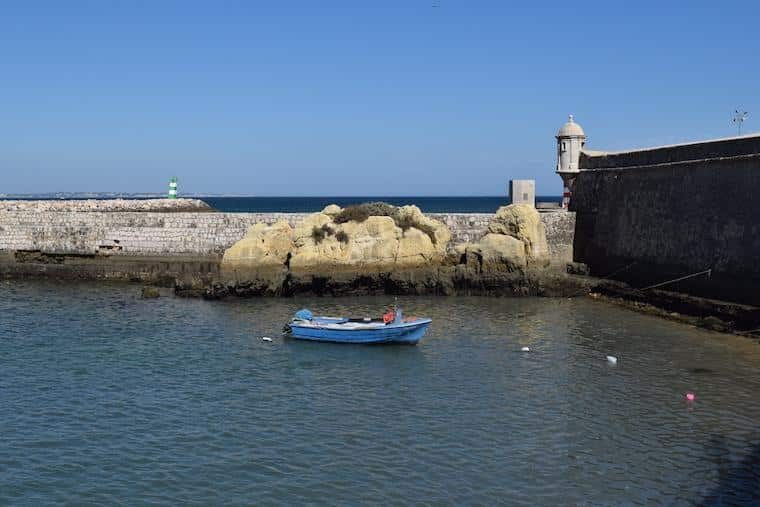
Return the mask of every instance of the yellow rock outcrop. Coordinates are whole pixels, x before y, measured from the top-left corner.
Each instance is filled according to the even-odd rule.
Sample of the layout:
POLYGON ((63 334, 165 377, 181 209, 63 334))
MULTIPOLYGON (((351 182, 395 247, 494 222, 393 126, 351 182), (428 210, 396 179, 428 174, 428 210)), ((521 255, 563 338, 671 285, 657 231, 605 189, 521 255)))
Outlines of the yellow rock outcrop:
POLYGON ((544 226, 539 213, 533 206, 526 204, 515 204, 499 208, 494 218, 488 226, 488 233, 510 236, 519 240, 524 244, 526 261, 529 265, 546 266, 549 262, 549 253, 544 226))
POLYGON ((342 208, 331 204, 321 212, 310 215, 294 229, 283 221, 270 226, 258 224, 252 227, 244 238, 225 252, 221 270, 223 277, 236 280, 254 280, 276 293, 283 284, 310 283, 317 278, 351 280, 358 277, 382 274, 417 273, 434 281, 445 271, 453 269, 463 276, 513 276, 530 267, 543 266, 548 263, 548 251, 544 229, 538 212, 530 206, 519 205, 500 208, 488 228, 488 233, 476 243, 451 245, 451 233, 445 224, 427 217, 415 205, 397 208, 377 206, 371 208, 392 216, 376 216, 345 222, 342 208))
POLYGON ((270 226, 262 223, 258 223, 251 227, 244 238, 225 251, 222 262, 222 266, 231 268, 272 267, 284 266, 289 254, 294 249, 293 236, 293 230, 287 221, 282 220, 270 226))
POLYGON ((282 221, 274 225, 256 224, 245 237, 225 252, 222 262, 222 275, 255 275, 259 273, 271 273, 272 269, 284 268, 296 276, 321 276, 344 272, 352 272, 357 274, 387 272, 408 268, 429 267, 439 264, 444 258, 451 234, 445 224, 425 217, 415 205, 398 208, 396 216, 371 216, 362 222, 352 221, 338 224, 333 220, 343 210, 335 205, 329 205, 321 212, 310 215, 294 229, 282 221))
POLYGON ((261 288, 261 293, 278 293, 287 276, 289 259, 294 248, 293 237, 293 230, 286 221, 280 221, 271 226, 261 223, 252 226, 244 238, 225 251, 220 268, 220 275, 222 279, 238 282, 245 281, 255 281, 261 288))
POLYGON ((479 272, 510 272, 527 267, 527 261, 524 244, 514 237, 501 234, 489 233, 478 242, 467 247, 466 252, 468 266, 475 269, 479 272))
POLYGON ((211 296, 313 293, 319 294, 410 293, 435 293, 526 294, 541 293, 546 290, 537 277, 549 260, 545 231, 540 215, 532 206, 519 205, 500 208, 489 225, 485 236, 473 243, 451 244, 452 233, 445 224, 427 217, 415 206, 394 207, 384 203, 370 203, 361 206, 343 209, 331 204, 320 212, 309 215, 294 228, 282 221, 270 226, 256 223, 244 237, 224 253, 219 278, 209 289, 211 296))

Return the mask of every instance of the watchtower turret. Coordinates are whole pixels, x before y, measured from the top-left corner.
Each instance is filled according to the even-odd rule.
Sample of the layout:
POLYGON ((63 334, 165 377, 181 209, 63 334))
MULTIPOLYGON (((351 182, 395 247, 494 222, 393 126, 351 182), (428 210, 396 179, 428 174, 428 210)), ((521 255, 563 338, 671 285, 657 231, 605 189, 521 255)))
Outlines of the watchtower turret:
POLYGON ((563 203, 563 207, 567 208, 572 193, 572 189, 576 176, 579 171, 579 160, 581 151, 584 147, 586 142, 586 136, 582 128, 579 124, 575 123, 573 115, 569 115, 568 122, 561 127, 556 136, 557 142, 557 161, 556 172, 562 178, 564 186, 563 203))

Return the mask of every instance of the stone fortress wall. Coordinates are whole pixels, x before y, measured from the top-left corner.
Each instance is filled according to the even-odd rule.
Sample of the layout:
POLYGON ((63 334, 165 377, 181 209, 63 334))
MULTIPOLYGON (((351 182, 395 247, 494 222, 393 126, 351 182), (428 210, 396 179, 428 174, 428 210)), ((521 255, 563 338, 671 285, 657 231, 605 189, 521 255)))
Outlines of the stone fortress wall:
POLYGON ((760 262, 760 212, 755 204, 760 196, 760 135, 749 136, 615 153, 586 152, 582 154, 570 208, 576 212, 577 223, 574 240, 575 260, 588 264, 593 275, 618 279, 640 288, 711 269, 711 276, 697 276, 676 284, 668 285, 667 289, 710 298, 760 305, 760 262))

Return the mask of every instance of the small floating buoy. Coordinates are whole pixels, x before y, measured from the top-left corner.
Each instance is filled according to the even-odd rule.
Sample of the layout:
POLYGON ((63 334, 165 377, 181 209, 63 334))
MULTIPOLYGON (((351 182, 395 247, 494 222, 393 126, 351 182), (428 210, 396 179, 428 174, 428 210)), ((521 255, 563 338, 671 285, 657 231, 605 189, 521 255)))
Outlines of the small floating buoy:
POLYGON ((617 359, 615 356, 611 356, 610 355, 606 356, 607 361, 611 364, 617 364, 617 359))
POLYGON ((693 401, 696 399, 696 395, 695 394, 691 392, 687 392, 685 396, 688 401, 693 401))
POLYGON ((525 346, 521 348, 521 351, 524 352, 529 352, 530 350, 530 348, 526 346, 525 346))
POLYGON ((264 337, 261 338, 262 341, 267 342, 271 342, 273 341, 272 338, 264 336, 264 337))

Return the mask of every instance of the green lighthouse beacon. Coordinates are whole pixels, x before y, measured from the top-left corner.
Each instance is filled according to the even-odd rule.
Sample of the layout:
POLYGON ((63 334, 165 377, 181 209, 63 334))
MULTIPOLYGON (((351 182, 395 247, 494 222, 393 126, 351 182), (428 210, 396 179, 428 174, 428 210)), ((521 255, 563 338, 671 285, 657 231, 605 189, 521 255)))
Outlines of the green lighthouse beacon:
POLYGON ((168 198, 171 199, 176 199, 177 197, 177 179, 176 177, 172 177, 169 182, 169 187, 168 198))

